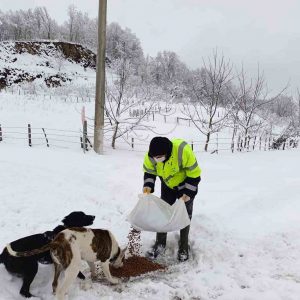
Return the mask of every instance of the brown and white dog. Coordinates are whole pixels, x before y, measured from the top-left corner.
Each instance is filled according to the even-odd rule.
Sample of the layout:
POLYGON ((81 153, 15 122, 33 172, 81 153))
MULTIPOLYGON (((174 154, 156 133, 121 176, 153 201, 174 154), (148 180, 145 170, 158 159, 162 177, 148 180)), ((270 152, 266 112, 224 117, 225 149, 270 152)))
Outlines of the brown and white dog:
POLYGON ((126 248, 121 250, 113 234, 109 230, 84 228, 75 227, 64 230, 57 235, 53 241, 41 248, 25 252, 15 252, 10 245, 7 245, 7 249, 10 254, 17 257, 32 256, 50 250, 51 255, 54 263, 55 269, 54 279, 52 285, 54 294, 56 294, 57 300, 64 300, 65 295, 73 281, 75 280, 80 270, 81 260, 85 260, 90 266, 92 278, 96 276, 95 262, 100 262, 105 276, 110 283, 115 284, 119 283, 119 279, 112 276, 110 272, 109 265, 112 264, 115 268, 119 268, 123 266, 123 259, 125 255, 126 248), (58 278, 63 269, 65 272, 64 280, 58 285, 58 278))

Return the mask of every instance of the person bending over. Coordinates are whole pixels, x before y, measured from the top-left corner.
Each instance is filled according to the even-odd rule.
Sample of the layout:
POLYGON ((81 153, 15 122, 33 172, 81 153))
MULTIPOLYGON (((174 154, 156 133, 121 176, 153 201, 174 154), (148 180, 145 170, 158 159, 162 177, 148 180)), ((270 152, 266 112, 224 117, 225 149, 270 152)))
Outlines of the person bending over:
MULTIPOLYGON (((188 215, 192 219, 193 206, 193 202, 198 190, 198 185, 201 179, 201 170, 198 164, 194 153, 190 145, 182 139, 176 139, 170 140, 165 137, 155 137, 150 141, 149 149, 144 158, 143 171, 144 169, 144 178, 143 193, 149 194, 154 192, 156 177, 159 176, 161 183, 161 199, 172 206, 178 198, 185 202, 188 215)), ((180 230, 180 236, 178 253, 177 257, 179 261, 185 261, 189 259, 189 245, 188 240, 190 225, 180 230)), ((146 255, 150 258, 155 258, 165 251, 167 237, 167 233, 160 232, 156 234, 156 241, 146 255)))

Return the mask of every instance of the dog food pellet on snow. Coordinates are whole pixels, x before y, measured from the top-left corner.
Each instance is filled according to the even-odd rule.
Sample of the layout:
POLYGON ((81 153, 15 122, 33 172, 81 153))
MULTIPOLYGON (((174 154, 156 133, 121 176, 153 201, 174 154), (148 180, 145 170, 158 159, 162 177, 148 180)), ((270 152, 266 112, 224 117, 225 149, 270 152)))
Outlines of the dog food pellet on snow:
POLYGON ((159 264, 140 256, 141 242, 141 235, 140 237, 141 232, 136 230, 137 229, 132 228, 128 235, 128 251, 131 256, 124 260, 124 264, 122 268, 113 268, 111 265, 110 270, 112 275, 120 278, 123 277, 133 277, 141 275, 150 272, 160 270, 164 270, 167 268, 164 266, 159 264))
POLYGON ((164 270, 167 268, 166 267, 154 262, 147 259, 147 258, 139 256, 132 256, 125 259, 124 264, 122 268, 113 268, 111 265, 110 270, 112 275, 119 278, 124 277, 128 278, 129 277, 133 277, 141 275, 150 272, 160 270, 164 270))

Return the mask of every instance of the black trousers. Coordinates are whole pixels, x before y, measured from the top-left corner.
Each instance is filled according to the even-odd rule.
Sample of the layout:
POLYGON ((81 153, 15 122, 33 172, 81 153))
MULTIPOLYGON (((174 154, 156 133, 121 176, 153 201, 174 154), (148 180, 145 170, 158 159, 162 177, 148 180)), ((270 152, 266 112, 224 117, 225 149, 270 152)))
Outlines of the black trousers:
MULTIPOLYGON (((179 197, 178 192, 174 189, 169 188, 161 179, 161 199, 168 203, 168 204, 173 205, 175 202, 179 197)), ((188 215, 189 215, 190 219, 192 218, 193 208, 193 204, 194 198, 191 198, 189 201, 185 202, 186 207, 188 215)))

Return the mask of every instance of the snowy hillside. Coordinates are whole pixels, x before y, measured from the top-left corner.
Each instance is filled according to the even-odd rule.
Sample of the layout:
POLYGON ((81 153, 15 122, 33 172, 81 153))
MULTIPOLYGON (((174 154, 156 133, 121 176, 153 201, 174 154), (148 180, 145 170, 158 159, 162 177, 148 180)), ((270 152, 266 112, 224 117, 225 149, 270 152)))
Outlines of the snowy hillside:
POLYGON ((72 83, 74 85, 78 81, 83 79, 87 80, 91 76, 95 76, 96 55, 91 51, 79 45, 61 42, 50 42, 45 41, 41 42, 0 42, 0 90, 6 87, 15 86, 18 84, 31 83, 38 85, 50 87, 55 87, 72 83))
MULTIPOLYGON (((198 161, 203 170, 203 178, 195 204, 191 230, 192 259, 185 263, 177 264, 176 257, 178 234, 169 234, 167 255, 162 261, 170 266, 168 271, 125 282, 117 286, 110 286, 103 280, 93 283, 88 279, 85 284, 77 280, 69 296, 69 300, 98 299, 169 299, 276 300, 298 300, 300 295, 299 212, 300 179, 298 167, 300 162, 300 150, 284 151, 212 155, 198 154, 198 161)), ((142 167, 143 153, 123 151, 107 151, 103 157, 92 153, 84 155, 80 151, 27 148, 0 144, 1 185, 0 194, 1 203, 0 234, 0 246, 4 246, 10 241, 26 235, 44 231, 55 227, 66 214, 73 210, 83 210, 96 215, 95 228, 108 228, 113 231, 122 246, 127 244, 127 235, 131 226, 124 220, 136 202, 142 186, 142 167)), ((51 292, 51 284, 53 272, 51 266, 41 266, 32 286, 32 292, 43 299, 53 299, 51 292)), ((4 265, 0 265, 0 299, 7 300, 21 299, 18 293, 21 281, 5 272, 4 265)), ((143 252, 153 243, 154 233, 142 233, 143 252)), ((83 264, 84 274, 89 275, 88 269, 83 264)))

